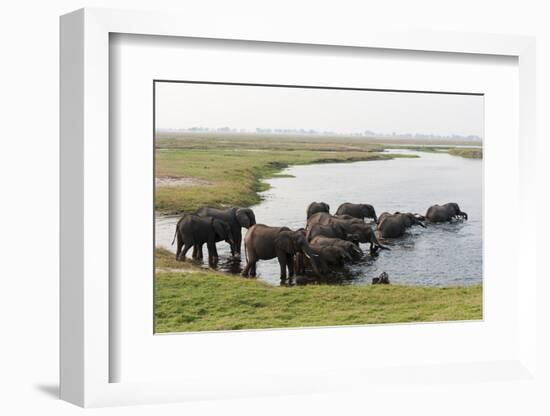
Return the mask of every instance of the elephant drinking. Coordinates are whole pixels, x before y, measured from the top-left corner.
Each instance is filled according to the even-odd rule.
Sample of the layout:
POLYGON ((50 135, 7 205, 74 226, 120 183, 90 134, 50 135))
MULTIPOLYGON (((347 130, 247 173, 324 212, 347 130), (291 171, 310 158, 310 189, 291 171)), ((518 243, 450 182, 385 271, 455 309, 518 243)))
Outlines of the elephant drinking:
POLYGON ((450 222, 454 219, 468 219, 468 214, 462 211, 457 203, 452 202, 441 205, 434 205, 430 207, 427 211, 425 216, 427 220, 434 223, 443 222, 450 222))
POLYGON ((277 258, 280 266, 280 277, 283 282, 287 277, 287 268, 289 277, 294 277, 294 256, 298 253, 302 253, 307 256, 312 260, 312 266, 316 274, 320 275, 318 261, 318 257, 312 250, 306 239, 303 230, 293 231, 286 227, 273 227, 261 224, 256 224, 249 229, 245 236, 245 251, 247 263, 242 273, 243 276, 256 276, 256 263, 260 260, 266 260, 277 258))

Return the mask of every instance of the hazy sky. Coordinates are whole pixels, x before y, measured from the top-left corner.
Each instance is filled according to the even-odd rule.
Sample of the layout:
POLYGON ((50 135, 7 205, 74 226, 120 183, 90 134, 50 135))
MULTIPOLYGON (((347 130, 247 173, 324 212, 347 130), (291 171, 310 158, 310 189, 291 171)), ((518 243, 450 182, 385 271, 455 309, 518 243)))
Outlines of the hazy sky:
POLYGON ((361 91, 324 90, 300 88, 238 86, 171 83, 156 83, 156 128, 161 129, 183 129, 193 127, 219 128, 224 127, 253 130, 257 128, 288 129, 301 129, 342 133, 373 131, 379 133, 417 133, 443 135, 472 135, 483 136, 483 97, 475 96, 440 94, 361 91))

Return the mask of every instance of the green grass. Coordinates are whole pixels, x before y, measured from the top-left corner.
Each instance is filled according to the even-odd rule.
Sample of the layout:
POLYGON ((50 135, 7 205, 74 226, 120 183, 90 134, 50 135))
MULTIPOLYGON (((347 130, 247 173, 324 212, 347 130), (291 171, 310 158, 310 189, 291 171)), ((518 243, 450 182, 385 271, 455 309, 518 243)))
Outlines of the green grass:
POLYGON ((381 153, 383 147, 366 143, 352 144, 336 142, 288 141, 254 139, 239 139, 227 140, 202 138, 198 139, 190 138, 181 139, 173 138, 163 138, 156 141, 156 177, 179 177, 200 179, 202 183, 196 186, 172 187, 156 187, 155 205, 157 212, 164 214, 176 214, 185 211, 193 211, 203 205, 220 206, 224 205, 249 206, 260 202, 259 192, 267 190, 269 186, 263 179, 274 177, 288 177, 289 175, 279 174, 281 170, 291 165, 300 165, 316 163, 336 163, 375 160, 387 160, 397 157, 414 157, 410 155, 392 155, 381 153))
POLYGON ((299 327, 439 321, 460 320, 482 320, 482 286, 438 288, 389 285, 338 286, 334 285, 315 285, 288 287, 273 287, 260 281, 198 268, 191 263, 176 262, 172 253, 162 249, 157 249, 156 257, 155 302, 156 333, 174 332, 299 327))
POLYGON ((466 158, 477 159, 482 159, 483 157, 483 150, 480 148, 452 148, 454 149, 450 149, 448 153, 455 156, 458 156, 466 158))

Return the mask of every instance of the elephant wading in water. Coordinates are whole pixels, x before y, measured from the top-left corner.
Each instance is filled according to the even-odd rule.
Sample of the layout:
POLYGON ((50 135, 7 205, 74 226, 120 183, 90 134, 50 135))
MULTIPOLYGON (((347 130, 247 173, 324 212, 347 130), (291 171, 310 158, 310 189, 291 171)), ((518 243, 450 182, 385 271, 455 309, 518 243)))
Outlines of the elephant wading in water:
POLYGON ((286 227, 273 227, 261 224, 256 224, 249 229, 245 236, 245 251, 247 263, 242 273, 243 276, 256 276, 256 263, 260 260, 266 260, 277 258, 280 266, 280 277, 282 281, 286 280, 288 267, 288 275, 291 279, 294 275, 294 256, 298 253, 302 253, 306 256, 311 259, 312 266, 315 273, 320 277, 319 262, 319 256, 313 252, 305 237, 303 230, 293 231, 286 227))
POLYGON ((308 231, 313 228, 316 224, 323 225, 331 224, 332 225, 341 225, 347 235, 356 235, 359 243, 370 243, 370 252, 373 256, 380 249, 390 250, 389 248, 384 246, 378 241, 372 228, 362 220, 355 218, 342 218, 325 213, 316 213, 308 220, 307 229, 308 231))
POLYGON ((419 225, 425 229, 425 225, 421 222, 421 217, 411 213, 401 213, 397 212, 393 214, 385 213, 381 214, 377 227, 378 234, 382 238, 394 238, 402 236, 406 230, 414 225, 419 225))
POLYGON ((318 212, 324 212, 329 213, 330 211, 330 207, 327 203, 323 202, 313 202, 308 205, 306 213, 307 213, 307 219, 308 219, 314 214, 318 212))
POLYGON ((226 222, 230 227, 234 244, 231 251, 232 257, 240 257, 241 253, 241 243, 242 239, 241 228, 243 227, 247 229, 256 224, 255 213, 249 208, 235 208, 237 207, 222 209, 207 207, 203 207, 196 211, 197 215, 205 217, 212 217, 226 222))
POLYGON ((430 207, 427 211, 425 216, 427 220, 434 223, 443 222, 450 222, 454 219, 468 219, 467 213, 461 211, 459 205, 453 202, 442 205, 434 205, 430 207))
POLYGON ((322 236, 327 237, 350 241, 358 243, 359 237, 354 234, 348 234, 342 225, 338 224, 314 224, 313 226, 309 227, 306 233, 306 237, 309 242, 314 238, 318 236, 322 236))
POLYGON ((334 238, 322 236, 317 236, 310 241, 310 245, 314 246, 329 247, 335 247, 344 250, 350 257, 345 259, 354 260, 358 260, 362 258, 364 254, 360 247, 359 247, 350 241, 343 240, 338 238, 334 238))
POLYGON ((372 218, 376 223, 377 219, 374 207, 368 204, 356 204, 347 202, 340 205, 336 211, 336 215, 348 215, 352 217, 364 220, 364 218, 372 218))
MULTIPOLYGON (((320 267, 322 274, 327 274, 333 267, 342 267, 346 261, 351 261, 352 257, 346 250, 341 247, 332 245, 319 245, 311 243, 310 247, 313 252, 319 256, 320 267)), ((302 275, 306 273, 306 268, 311 268, 311 261, 307 257, 300 253, 295 256, 295 266, 296 274, 302 275)))
POLYGON ((230 227, 227 223, 218 219, 210 217, 202 217, 192 214, 186 214, 177 222, 173 243, 177 239, 177 244, 176 259, 185 261, 186 254, 189 249, 194 246, 201 246, 206 242, 209 255, 209 264, 214 267, 218 259, 218 254, 216 248, 216 242, 221 241, 227 241, 233 248, 234 242, 230 227))

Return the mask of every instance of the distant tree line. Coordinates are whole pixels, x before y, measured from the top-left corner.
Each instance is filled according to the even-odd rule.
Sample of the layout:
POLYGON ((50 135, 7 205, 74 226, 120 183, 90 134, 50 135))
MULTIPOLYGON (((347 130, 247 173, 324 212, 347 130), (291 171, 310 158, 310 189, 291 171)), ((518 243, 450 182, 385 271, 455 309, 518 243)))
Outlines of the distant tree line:
POLYGON ((158 129, 162 131, 173 132, 202 132, 225 133, 247 133, 270 134, 306 135, 311 136, 315 135, 332 136, 378 138, 412 139, 433 140, 453 140, 457 141, 461 140, 474 141, 481 141, 481 137, 474 135, 458 135, 456 134, 448 135, 417 133, 384 133, 368 130, 357 132, 338 133, 333 131, 320 131, 312 129, 290 129, 268 128, 256 128, 252 130, 240 128, 232 128, 227 126, 215 128, 197 126, 195 127, 180 129, 158 129))

